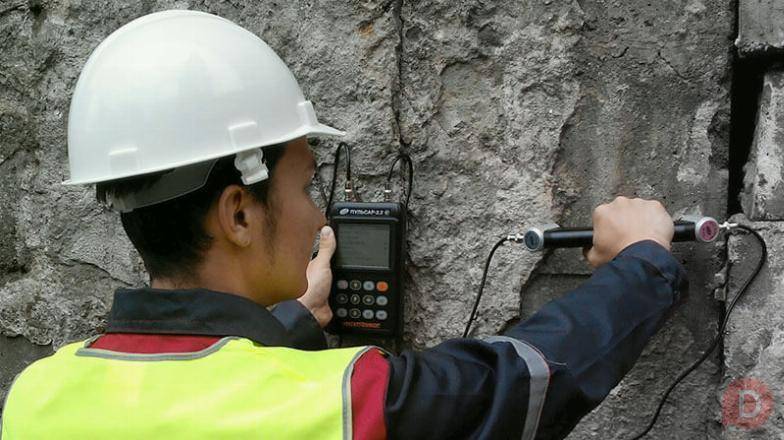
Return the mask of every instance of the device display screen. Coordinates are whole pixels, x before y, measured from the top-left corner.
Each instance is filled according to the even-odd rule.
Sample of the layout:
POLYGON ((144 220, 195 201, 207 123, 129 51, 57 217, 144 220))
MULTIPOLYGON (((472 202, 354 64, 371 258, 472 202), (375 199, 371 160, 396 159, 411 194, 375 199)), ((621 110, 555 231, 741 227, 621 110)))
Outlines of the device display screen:
POLYGON ((338 237, 336 262, 337 266, 346 267, 381 269, 390 269, 390 225, 386 224, 351 223, 339 223, 338 228, 338 237))

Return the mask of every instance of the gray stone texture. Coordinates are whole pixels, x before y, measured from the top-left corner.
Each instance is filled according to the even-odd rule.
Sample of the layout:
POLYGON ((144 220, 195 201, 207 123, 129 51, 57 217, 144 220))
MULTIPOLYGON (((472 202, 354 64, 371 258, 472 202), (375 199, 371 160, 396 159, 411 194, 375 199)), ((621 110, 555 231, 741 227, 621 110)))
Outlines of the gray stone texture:
POLYGON ((745 168, 745 190, 742 196, 744 212, 753 220, 784 220, 784 70, 778 69, 768 71, 765 75, 761 94, 753 143, 751 148, 750 159, 745 168))
MULTIPOLYGON (((784 438, 784 420, 781 416, 784 410, 784 383, 782 379, 784 372, 784 298, 784 257, 780 251, 784 246, 784 222, 751 222, 742 217, 737 220, 760 232, 767 244, 769 251, 768 261, 744 297, 737 304, 728 325, 724 345, 725 365, 722 382, 716 393, 716 402, 720 401, 732 381, 742 378, 754 379, 764 384, 772 394, 774 405, 770 417, 756 429, 731 426, 724 430, 718 438, 730 440, 751 439, 775 439, 784 438)), ((737 234, 730 238, 728 248, 729 281, 728 286, 729 294, 734 296, 744 282, 749 278, 759 259, 760 248, 755 239, 747 234, 737 234)), ((721 408, 717 408, 714 414, 716 424, 722 420, 721 408)))
MULTIPOLYGON (((0 363, 0 382, 5 383, 30 358, 100 330, 114 287, 139 285, 147 281, 138 257, 127 242, 115 215, 96 206, 92 189, 58 185, 67 177, 65 131, 70 95, 82 64, 95 46, 114 29, 141 15, 170 8, 190 8, 215 13, 234 21, 264 38, 289 64, 324 121, 347 130, 359 192, 365 200, 378 199, 387 168, 400 148, 412 154, 417 169, 411 205, 406 306, 405 345, 420 349, 461 333, 477 288, 484 259, 497 238, 535 224, 555 222, 570 226, 588 223, 592 207, 619 194, 661 199, 675 215, 700 212, 723 218, 726 206, 729 105, 727 84, 734 15, 732 2, 724 0, 646 1, 642 0, 440 1, 200 1, 16 0, 0 4, 0 247, 0 333, 44 348, 22 348, 14 363, 0 363)), ((692 294, 651 344, 631 374, 570 438, 627 439, 647 421, 658 395, 715 330, 718 310, 712 298, 713 274, 721 268, 724 249, 721 243, 704 246, 678 245, 677 254, 690 271, 692 294)), ((504 245, 495 258, 474 335, 486 335, 532 313, 535 308, 580 283, 590 272, 577 250, 530 255, 517 245, 504 245)), ((712 363, 690 378, 673 396, 651 438, 701 438, 713 422, 710 410, 720 376, 712 363)), ((322 180, 329 182, 335 140, 316 145, 322 180)))
POLYGON ((40 345, 31 343, 25 338, 20 336, 14 337, 0 336, 0 412, 5 402, 4 398, 14 379, 17 373, 21 371, 28 365, 39 358, 47 356, 53 353, 51 345, 40 345))
POLYGON ((767 55, 784 51, 784 3, 779 0, 738 0, 738 23, 739 27, 738 36, 735 42, 741 56, 754 56, 767 55))
MULTIPOLYGON (((410 338, 418 347, 458 332, 472 300, 483 261, 495 237, 528 225, 557 221, 567 226, 587 223, 592 207, 618 194, 661 198, 676 215, 700 211, 723 218, 726 205, 726 173, 728 108, 726 80, 733 14, 728 2, 547 2, 535 3, 479 2, 470 4, 407 2, 402 7, 401 140, 415 152, 422 175, 433 176, 430 194, 416 193, 414 235, 411 245, 410 338), (469 292, 465 295, 444 296, 445 278, 451 291, 469 292), (455 212, 461 221, 456 229, 455 212)), ((654 410, 655 400, 698 348, 703 346, 715 330, 717 310, 711 297, 713 274, 721 266, 722 245, 678 247, 679 258, 689 262, 693 294, 644 354, 642 360, 606 403, 584 421, 570 438, 628 438, 640 429, 654 410)), ((533 260, 517 247, 506 246, 499 251, 480 311, 477 334, 488 334, 519 316, 514 292, 522 292, 523 313, 574 286, 588 270, 576 251, 558 252, 542 261, 538 273, 551 275, 531 278, 533 260)), ((693 438, 705 432, 707 413, 718 371, 710 365, 691 378, 674 395, 652 437, 693 438)))

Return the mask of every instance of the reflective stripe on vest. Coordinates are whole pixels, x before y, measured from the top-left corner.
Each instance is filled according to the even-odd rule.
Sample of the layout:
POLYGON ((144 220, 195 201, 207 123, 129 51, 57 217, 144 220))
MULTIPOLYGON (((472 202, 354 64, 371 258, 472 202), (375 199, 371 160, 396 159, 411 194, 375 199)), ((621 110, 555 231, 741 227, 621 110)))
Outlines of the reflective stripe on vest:
POLYGON ((200 352, 163 354, 124 354, 106 350, 85 348, 91 341, 67 345, 54 354, 31 365, 17 378, 9 394, 3 416, 2 440, 41 438, 76 439, 96 438, 133 439, 145 438, 194 439, 199 438, 352 439, 350 379, 354 361, 370 347, 359 347, 311 352, 278 347, 264 347, 246 339, 229 337, 200 352))
POLYGON ((544 357, 537 349, 523 341, 505 336, 492 336, 485 339, 486 342, 493 343, 497 343, 501 342, 510 343, 515 349, 519 357, 523 359, 529 371, 529 391, 527 411, 524 418, 524 427, 522 435, 522 440, 534 440, 538 427, 540 417, 543 409, 550 377, 550 372, 548 364, 544 357))

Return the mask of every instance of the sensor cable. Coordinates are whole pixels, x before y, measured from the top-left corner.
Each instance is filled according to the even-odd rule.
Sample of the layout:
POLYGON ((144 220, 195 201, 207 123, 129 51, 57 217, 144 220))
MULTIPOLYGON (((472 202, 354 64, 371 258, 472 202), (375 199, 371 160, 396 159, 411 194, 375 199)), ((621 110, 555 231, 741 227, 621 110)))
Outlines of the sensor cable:
POLYGON ((716 336, 700 358, 682 372, 679 375, 673 383, 669 386, 660 399, 656 410, 646 428, 640 433, 631 439, 633 440, 639 440, 651 431, 657 420, 668 397, 678 384, 702 364, 716 348, 723 338, 728 321, 733 310, 738 301, 743 297, 749 287, 761 270, 767 260, 768 253, 767 246, 762 236, 756 231, 751 228, 744 225, 728 224, 724 225, 729 230, 739 229, 751 234, 756 238, 760 245, 761 253, 759 260, 752 274, 744 283, 731 302, 722 321, 721 322, 716 336))
POLYGON ((486 260, 477 296, 474 303, 468 322, 462 336, 464 339, 468 336, 471 326, 477 315, 477 310, 481 300, 489 268, 493 257, 497 249, 506 242, 514 239, 515 236, 508 236, 500 239, 492 248, 486 260))
POLYGON ((353 183, 351 177, 351 159, 349 146, 344 142, 340 142, 337 147, 334 154, 334 166, 330 189, 325 210, 325 216, 327 217, 331 216, 329 212, 333 202, 336 185, 341 150, 345 151, 346 161, 346 181, 344 191, 346 199, 352 198, 353 194, 353 183))
POLYGON ((407 187, 404 207, 407 209, 409 204, 410 198, 413 191, 413 162, 410 156, 406 153, 400 152, 392 164, 388 172, 384 192, 385 198, 388 202, 392 191, 391 188, 391 180, 394 169, 398 162, 402 160, 407 166, 407 187))

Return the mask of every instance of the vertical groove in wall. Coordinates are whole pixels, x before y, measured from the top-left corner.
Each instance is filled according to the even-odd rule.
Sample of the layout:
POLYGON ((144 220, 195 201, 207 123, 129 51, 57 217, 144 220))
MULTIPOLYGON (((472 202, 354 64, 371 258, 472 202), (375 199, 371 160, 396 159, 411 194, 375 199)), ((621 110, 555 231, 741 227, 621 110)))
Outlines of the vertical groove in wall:
POLYGON ((404 36, 404 22, 402 16, 402 9, 404 0, 393 0, 393 15, 398 35, 398 41, 396 47, 396 54, 397 72, 396 85, 393 90, 392 101, 392 106, 394 114, 396 129, 399 141, 399 148, 406 151, 409 145, 404 139, 401 126, 401 103, 404 91, 402 82, 403 70, 404 36))
MULTIPOLYGON (((732 48, 730 140, 728 159, 727 216, 744 213, 741 201, 741 196, 744 190, 745 166, 748 161, 753 146, 760 98, 763 86, 765 69, 771 64, 769 59, 758 57, 741 57, 736 46, 732 48)), ((734 41, 738 38, 740 30, 739 25, 740 8, 739 1, 735 1, 735 10, 734 41)), ((719 346, 719 360, 721 368, 725 368, 724 349, 724 341, 723 336, 719 346)), ((730 273, 731 263, 725 253, 726 274, 730 273)), ((725 309, 721 307, 719 321, 723 321, 725 309)), ((725 246, 725 252, 728 252, 728 246, 725 246)), ((724 292, 729 296, 733 292, 724 292)), ((729 279, 724 282, 729 283, 729 279)))
MULTIPOLYGON (((748 161, 753 146, 760 98, 762 90, 765 69, 769 66, 769 60, 758 57, 741 57, 738 48, 733 45, 732 50, 731 75, 731 98, 730 135, 728 157, 727 217, 742 213, 741 195, 744 191, 745 166, 748 161)), ((726 373, 727 365, 725 353, 725 335, 722 333, 717 350, 719 373, 722 378, 726 373)), ((733 34, 733 41, 737 41, 740 33, 740 0, 736 0, 734 4, 735 16, 733 34)), ((725 262, 724 272, 728 278, 732 270, 732 263, 729 258, 729 243, 726 242, 723 258, 725 262)), ((722 301, 727 302, 735 292, 729 292, 730 279, 726 279, 723 289, 726 296, 722 301)), ((719 324, 726 318, 726 308, 719 308, 719 324)), ((706 438, 710 437, 710 424, 706 424, 706 438)))
MULTIPOLYGON (((734 164, 737 159, 734 146, 737 142, 738 133, 734 130, 737 114, 737 78, 736 78, 739 55, 737 48, 732 44, 730 48, 731 55, 730 74, 730 134, 727 163, 728 174, 727 191, 727 205, 726 214, 728 218, 737 212, 740 205, 740 192, 736 192, 734 188, 740 182, 742 189, 742 166, 739 170, 734 164), (737 175, 740 170, 741 176, 737 175)), ((722 334, 717 349, 718 355, 719 378, 723 377, 725 371, 724 338, 722 334)), ((739 0, 735 0, 732 7, 734 14, 732 41, 736 41, 739 34, 739 20, 740 12, 739 0)), ((728 274, 730 264, 729 255, 729 238, 725 236, 724 240, 723 253, 721 257, 724 264, 723 270, 728 274)), ((726 315, 726 307, 719 307, 717 314, 717 327, 720 327, 726 315)), ((727 287, 729 280, 725 279, 718 289, 722 289, 724 295, 718 298, 722 303, 726 302, 727 287)), ((710 423, 706 423, 706 439, 710 429, 710 423)), ((720 380, 717 386, 721 386, 720 380)))
POLYGON ((736 48, 733 52, 733 58, 731 88, 731 120, 728 168, 729 176, 728 183, 727 214, 732 215, 742 212, 740 197, 744 187, 744 166, 748 160, 754 139, 759 100, 763 82, 764 72, 766 64, 763 60, 754 58, 740 58, 736 48))

